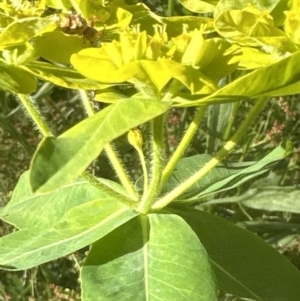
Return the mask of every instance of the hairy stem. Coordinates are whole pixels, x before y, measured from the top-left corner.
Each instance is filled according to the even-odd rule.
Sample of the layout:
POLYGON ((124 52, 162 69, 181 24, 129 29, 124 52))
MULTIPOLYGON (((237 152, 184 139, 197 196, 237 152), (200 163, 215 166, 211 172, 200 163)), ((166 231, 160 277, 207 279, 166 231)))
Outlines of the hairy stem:
POLYGON ((18 97, 22 104, 25 108, 28 113, 34 122, 37 126, 39 130, 43 135, 45 137, 49 137, 54 135, 51 132, 50 128, 43 119, 41 114, 36 106, 34 102, 29 96, 22 94, 18 94, 18 97))
POLYGON ((143 213, 147 213, 153 204, 155 202, 159 192, 159 189, 162 172, 162 156, 164 152, 164 115, 157 117, 151 121, 152 143, 152 171, 150 183, 147 191, 144 192, 138 211, 143 213))
MULTIPOLYGON (((104 149, 116 173, 120 180, 120 181, 126 190, 132 200, 137 201, 138 197, 133 184, 132 183, 127 173, 121 160, 118 156, 112 145, 108 143, 108 144, 105 145, 104 149)), ((79 92, 81 96, 82 101, 88 115, 89 116, 91 116, 95 114, 93 106, 85 90, 80 89, 79 92)))

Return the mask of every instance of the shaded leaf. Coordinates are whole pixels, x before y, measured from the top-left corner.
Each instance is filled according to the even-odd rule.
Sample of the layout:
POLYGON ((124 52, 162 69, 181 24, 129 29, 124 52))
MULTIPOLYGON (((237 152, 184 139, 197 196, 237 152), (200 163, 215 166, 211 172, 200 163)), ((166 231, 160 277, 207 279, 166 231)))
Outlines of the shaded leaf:
POLYGON ((248 207, 255 209, 269 211, 289 212, 296 213, 300 214, 300 190, 295 187, 282 187, 273 186, 269 187, 262 187, 258 189, 254 188, 254 192, 249 196, 245 198, 242 202, 242 204, 248 207))
POLYGON ((34 47, 37 54, 42 57, 52 62, 64 64, 70 64, 70 59, 71 55, 83 49, 83 38, 78 36, 70 36, 64 34, 60 31, 55 31, 53 32, 49 32, 35 38, 34 43, 34 47))
POLYGON ((37 82, 34 76, 28 72, 24 70, 18 66, 10 65, 0 62, 0 89, 12 93, 29 94, 35 92, 37 86, 37 82))
POLYGON ((169 107, 169 103, 149 100, 150 99, 123 99, 81 122, 61 135, 57 138, 48 137, 42 141, 32 161, 30 180, 33 191, 45 192, 57 189, 71 182, 78 177, 101 152, 106 143, 120 136, 135 127, 165 112, 169 107))
POLYGON ((237 173, 231 175, 226 178, 215 183, 211 185, 207 188, 201 191, 195 198, 202 198, 211 194, 219 192, 228 190, 239 186, 247 181, 256 177, 268 171, 280 161, 284 159, 285 157, 289 155, 292 148, 291 144, 289 142, 285 145, 281 145, 277 147, 273 150, 267 155, 252 165, 245 168, 237 173))
MULTIPOLYGON (((242 170, 246 167, 253 164, 253 162, 244 162, 242 163, 233 163, 221 164, 212 170, 203 178, 190 188, 175 201, 178 201, 190 198, 200 193, 205 189, 210 187, 213 184, 225 178, 226 179, 231 175, 237 173, 242 170)), ((163 193, 169 192, 178 186, 204 166, 207 162, 213 158, 213 156, 206 154, 202 154, 189 157, 182 158, 178 163, 172 175, 164 186, 163 193)))
POLYGON ((179 216, 168 214, 151 214, 133 219, 94 244, 82 268, 81 275, 83 294, 83 299, 87 301, 102 300, 178 300, 185 300, 210 301, 217 300, 213 275, 209 265, 206 253, 197 237, 184 221, 179 216))
POLYGON ((199 237, 209 256, 219 284, 220 288, 225 291, 240 297, 263 301, 298 301, 300 292, 300 272, 289 260, 280 254, 260 238, 250 231, 243 229, 220 217, 196 210, 184 208, 183 210, 170 210, 181 216, 191 227, 199 237))

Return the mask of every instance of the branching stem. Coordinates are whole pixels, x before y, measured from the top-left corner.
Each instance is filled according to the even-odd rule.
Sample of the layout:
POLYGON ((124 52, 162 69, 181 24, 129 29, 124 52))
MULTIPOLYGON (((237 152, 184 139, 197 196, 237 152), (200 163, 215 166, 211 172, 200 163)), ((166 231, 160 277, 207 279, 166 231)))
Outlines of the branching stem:
POLYGON ((247 129, 254 120, 263 109, 268 101, 268 97, 260 97, 249 113, 236 132, 232 137, 216 155, 208 162, 197 172, 169 193, 156 202, 151 208, 155 210, 161 209, 165 207, 180 195, 192 186, 202 178, 211 170, 219 164, 226 156, 236 145, 238 141, 245 133, 247 129))

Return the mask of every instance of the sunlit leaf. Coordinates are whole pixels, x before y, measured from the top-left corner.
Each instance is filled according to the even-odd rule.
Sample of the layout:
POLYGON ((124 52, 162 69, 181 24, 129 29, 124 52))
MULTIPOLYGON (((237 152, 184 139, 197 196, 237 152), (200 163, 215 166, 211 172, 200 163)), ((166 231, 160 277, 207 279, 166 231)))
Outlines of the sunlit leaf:
MULTIPOLYGON (((283 59, 278 62, 247 74, 230 83, 209 96, 191 101, 185 101, 181 104, 184 106, 193 106, 208 103, 222 103, 235 101, 239 101, 245 99, 256 98, 260 96, 270 96, 270 97, 296 94, 300 92, 299 78, 300 74, 299 67, 300 53, 299 51, 283 59)), ((178 97, 178 101, 183 101, 178 97)), ((174 101, 177 101, 175 97, 174 101)))
POLYGON ((29 268, 55 259, 69 254, 90 244, 106 235, 124 223, 136 216, 135 212, 122 205, 116 200, 110 197, 102 197, 98 199, 75 207, 67 212, 56 224, 49 228, 45 227, 41 224, 40 228, 26 229, 18 231, 0 238, 0 266, 4 266, 8 269, 15 269, 20 270, 29 268))
POLYGON ((56 24, 56 20, 49 18, 42 18, 32 17, 18 20, 12 23, 8 26, 5 29, 0 35, 0 50, 11 46, 18 45, 28 42, 32 38, 45 32, 54 30, 57 26, 56 24))
POLYGON ((212 12, 214 11, 215 5, 219 2, 216 0, 205 1, 193 0, 179 0, 180 3, 186 8, 191 11, 195 13, 212 12))
POLYGON ((215 20, 215 25, 218 33, 229 40, 240 44, 244 46, 260 46, 263 44, 275 47, 283 51, 291 52, 297 50, 297 49, 291 40, 286 36, 285 32, 275 27, 273 20, 270 15, 267 14, 267 11, 260 11, 255 8, 250 6, 245 8, 244 10, 234 10, 226 11, 220 15, 215 20))
POLYGON ((40 62, 32 62, 21 67, 36 76, 38 78, 45 81, 54 83, 59 86, 72 89, 84 89, 88 90, 101 89, 105 88, 110 85, 105 84, 86 78, 79 73, 75 70, 70 68, 57 66, 46 63, 40 62))
POLYGON ((169 82, 171 78, 175 78, 184 84, 193 93, 210 93, 216 90, 216 84, 191 66, 185 66, 172 60, 164 59, 157 61, 143 60, 133 61, 125 65, 118 45, 112 46, 101 49, 89 49, 81 51, 79 53, 72 56, 71 61, 75 68, 81 73, 87 77, 105 83, 121 83, 127 81, 132 81, 137 80, 145 84, 154 86, 159 92, 169 82), (115 58, 111 58, 114 49, 118 54, 115 58), (156 75, 159 70, 159 76, 156 75))
POLYGON ((67 212, 73 208, 82 204, 108 196, 106 193, 96 188, 83 179, 79 180, 53 192, 45 194, 33 193, 31 191, 29 179, 29 172, 25 172, 21 177, 16 187, 13 192, 12 197, 8 204, 0 211, 0 218, 20 229, 29 228, 35 228, 39 229, 43 228, 47 229, 56 224, 63 216, 67 212))

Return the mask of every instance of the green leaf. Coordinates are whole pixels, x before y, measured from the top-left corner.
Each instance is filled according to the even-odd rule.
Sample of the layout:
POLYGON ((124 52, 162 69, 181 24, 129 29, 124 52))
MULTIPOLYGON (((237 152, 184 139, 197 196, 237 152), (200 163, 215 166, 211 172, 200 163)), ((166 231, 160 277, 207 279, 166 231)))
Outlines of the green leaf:
POLYGON ((280 161, 287 157, 290 153, 292 147, 288 141, 287 145, 281 145, 277 147, 267 155, 260 160, 254 164, 230 176, 211 185, 207 188, 201 191, 198 195, 194 197, 194 199, 201 198, 205 197, 214 193, 228 190, 239 186, 247 181, 256 177, 268 171, 280 161))
POLYGON ((252 232, 241 228, 220 217, 196 210, 184 208, 182 211, 171 209, 171 211, 181 216, 191 227, 199 237, 209 256, 213 268, 217 277, 218 283, 221 289, 237 296, 262 301, 298 301, 300 293, 300 272, 292 263, 252 232))
MULTIPOLYGON (((299 78, 300 74, 299 68, 300 50, 288 57, 266 67, 256 70, 241 77, 215 92, 209 96, 192 101, 185 101, 177 106, 193 106, 201 104, 223 103, 243 100, 244 99, 256 98, 262 96, 269 96, 271 97, 296 94, 300 92, 299 78)), ((183 102, 180 98, 175 98, 174 101, 183 102)))
MULTIPOLYGON (((300 202, 299 198, 300 194, 300 190, 295 187, 284 187, 272 186, 270 187, 262 187, 257 189, 253 188, 254 192, 249 196, 245 198, 242 202, 242 204, 248 207, 255 209, 269 211, 290 212, 300 214, 300 202)), ((243 195, 239 196, 243 198, 243 195)))
POLYGON ((70 64, 70 59, 71 55, 78 52, 83 49, 83 43, 84 41, 82 37, 76 36, 66 35, 59 31, 55 31, 53 32, 49 32, 35 38, 34 43, 34 47, 37 54, 38 55, 52 62, 64 64, 70 64))
MULTIPOLYGON (((116 199, 107 196, 90 202, 82 204, 69 210, 55 225, 49 228, 42 227, 38 228, 20 230, 0 238, 0 266, 18 270, 27 269, 69 254, 90 244, 106 235, 124 223, 136 216, 135 212, 120 204, 116 199)), ((43 214, 42 208, 39 214, 43 214)))
POLYGON ((242 54, 240 57, 239 68, 244 69, 255 69, 268 66, 281 60, 282 58, 282 54, 278 51, 274 50, 268 53, 266 53, 258 49, 250 47, 242 47, 242 54))
POLYGON ((70 68, 62 67, 57 66, 46 63, 40 62, 32 62, 21 67, 36 76, 38 78, 45 81, 50 82, 63 87, 73 89, 83 89, 88 90, 101 89, 105 88, 111 85, 104 84, 87 78, 83 76, 75 70, 70 68))
POLYGON ((83 179, 81 179, 53 192, 45 194, 33 193, 31 191, 29 179, 29 172, 27 171, 21 176, 17 185, 13 192, 12 197, 8 204, 0 211, 0 218, 20 229, 28 228, 47 229, 55 225, 63 216, 67 212, 73 208, 85 203, 93 201, 100 198, 106 197, 107 193, 96 188, 83 179))
POLYGON ((210 301, 217 300, 214 279, 208 260, 207 255, 198 238, 186 223, 178 216, 171 214, 151 214, 133 219, 94 244, 81 270, 81 280, 83 292, 82 298, 86 301, 103 300, 107 301, 130 300, 165 300, 210 301))
MULTIPOLYGON (((177 201, 190 198, 200 193, 205 189, 210 187, 215 183, 227 178, 231 175, 237 173, 246 167, 253 164, 253 162, 245 162, 241 163, 231 163, 221 164, 215 168, 210 171, 207 175, 189 189, 176 200, 177 201)), ((187 179, 204 166, 207 162, 213 158, 213 156, 206 154, 202 154, 189 157, 182 158, 178 163, 172 175, 164 186, 163 193, 166 193, 171 191, 178 186, 185 180, 187 179)))
POLYGON ((57 138, 48 137, 42 141, 32 161, 30 180, 33 191, 45 192, 57 189, 71 182, 78 177, 101 152, 106 143, 120 136, 129 130, 165 112, 169 107, 169 103, 149 100, 150 99, 124 99, 104 109, 93 116, 88 118, 61 135, 57 138))
MULTIPOLYGON (((257 162, 237 162, 239 163, 224 162, 213 169, 208 173, 201 180, 196 183, 177 199, 174 201, 183 202, 194 202, 210 195, 231 189, 237 187, 246 182, 268 171, 281 160, 285 158, 289 153, 289 145, 286 150, 284 146, 279 146, 266 156, 257 162)), ((179 185, 185 180, 190 177, 204 166, 213 156, 205 154, 183 158, 180 160, 175 170, 164 187, 163 193, 171 191, 179 185)))
POLYGON ((57 27, 55 19, 45 18, 30 17, 28 18, 17 20, 9 25, 5 29, 0 36, 0 49, 4 49, 11 46, 23 44, 27 42, 32 38, 47 31, 52 31, 57 27))
POLYGON ((206 76, 211 79, 218 81, 223 78, 227 76, 237 69, 238 64, 240 59, 241 52, 241 48, 235 45, 231 45, 230 43, 223 39, 219 38, 212 38, 204 41, 203 46, 199 54, 199 60, 197 64, 200 67, 200 71, 206 76))
POLYGON ((18 66, 5 64, 0 60, 0 89, 10 93, 14 93, 29 94, 35 92, 37 86, 37 82, 34 76, 28 72, 24 70, 18 66))

